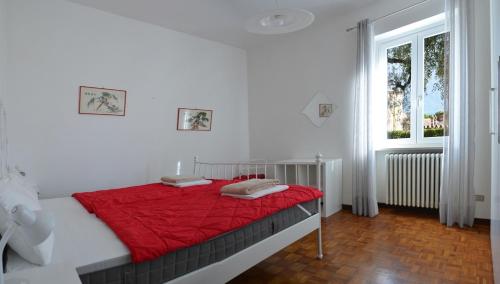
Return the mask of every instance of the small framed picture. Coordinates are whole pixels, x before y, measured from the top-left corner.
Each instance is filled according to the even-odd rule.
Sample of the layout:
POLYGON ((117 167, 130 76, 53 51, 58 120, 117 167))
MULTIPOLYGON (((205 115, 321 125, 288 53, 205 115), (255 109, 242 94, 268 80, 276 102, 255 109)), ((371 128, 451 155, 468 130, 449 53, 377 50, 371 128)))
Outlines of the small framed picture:
POLYGON ((126 100, 126 91, 122 90, 92 87, 84 86, 80 86, 79 101, 79 114, 108 115, 121 116, 125 116, 126 100))
POLYGON ((188 131, 211 131, 212 119, 213 110, 196 109, 178 108, 177 126, 177 130, 188 131))
POLYGON ((332 115, 333 109, 333 105, 331 104, 319 104, 319 117, 330 117, 332 115))

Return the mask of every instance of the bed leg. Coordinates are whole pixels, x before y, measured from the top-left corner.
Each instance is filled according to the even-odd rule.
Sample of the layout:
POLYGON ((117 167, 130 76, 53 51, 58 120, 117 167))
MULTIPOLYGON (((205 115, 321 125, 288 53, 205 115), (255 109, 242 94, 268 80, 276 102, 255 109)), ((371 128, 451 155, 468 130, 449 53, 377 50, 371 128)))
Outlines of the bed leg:
MULTIPOLYGON (((323 257, 322 245, 321 224, 321 208, 321 199, 320 197, 317 201, 319 223, 319 226, 317 232, 317 258, 321 260, 323 257)), ((317 186, 318 190, 323 191, 322 188, 322 181, 321 177, 322 171, 321 172, 322 160, 322 155, 321 153, 317 153, 315 161, 316 163, 316 178, 317 186)))
POLYGON ((322 259, 323 259, 322 240, 321 217, 321 199, 318 199, 318 205, 319 211, 318 209, 319 221, 319 226, 317 230, 317 259, 321 260, 322 259))
POLYGON ((318 231, 318 250, 317 259, 321 260, 323 259, 322 246, 321 232, 321 228, 319 228, 318 231))

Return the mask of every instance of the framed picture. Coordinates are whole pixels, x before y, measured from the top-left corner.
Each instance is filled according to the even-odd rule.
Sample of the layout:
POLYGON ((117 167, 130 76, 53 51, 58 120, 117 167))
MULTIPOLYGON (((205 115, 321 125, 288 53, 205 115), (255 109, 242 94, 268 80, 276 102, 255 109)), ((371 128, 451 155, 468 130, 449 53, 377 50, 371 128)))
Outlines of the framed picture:
POLYGON ((125 116, 126 100, 126 91, 122 90, 102 88, 84 86, 80 86, 79 101, 79 114, 108 115, 121 116, 125 116))
POLYGON ((319 117, 330 117, 332 115, 333 109, 333 105, 331 104, 319 104, 319 117))
POLYGON ((212 117, 213 110, 196 109, 178 108, 177 126, 177 130, 194 131, 211 131, 212 117))

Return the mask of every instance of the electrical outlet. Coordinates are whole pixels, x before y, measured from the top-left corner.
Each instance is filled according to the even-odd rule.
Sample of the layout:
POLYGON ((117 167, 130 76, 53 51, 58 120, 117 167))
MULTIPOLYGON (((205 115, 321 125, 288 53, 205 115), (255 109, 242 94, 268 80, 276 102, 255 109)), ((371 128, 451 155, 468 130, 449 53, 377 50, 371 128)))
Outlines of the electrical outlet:
POLYGON ((485 198, 484 195, 475 195, 474 198, 475 196, 475 201, 484 202, 485 198))

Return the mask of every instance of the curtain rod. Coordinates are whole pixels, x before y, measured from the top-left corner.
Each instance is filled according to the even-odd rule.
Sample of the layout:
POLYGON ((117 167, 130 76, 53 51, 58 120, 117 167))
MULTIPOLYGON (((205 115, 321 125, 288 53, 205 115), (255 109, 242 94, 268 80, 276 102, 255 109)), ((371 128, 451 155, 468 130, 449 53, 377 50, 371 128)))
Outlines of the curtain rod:
MULTIPOLYGON (((372 19, 372 23, 376 22, 387 17, 406 11, 422 4, 429 1, 430 0, 424 0, 420 2, 419 2, 404 8, 387 14, 376 18, 373 21, 372 19)), ((349 32, 353 30, 357 29, 357 26, 353 26, 346 29, 346 32, 349 32)))

